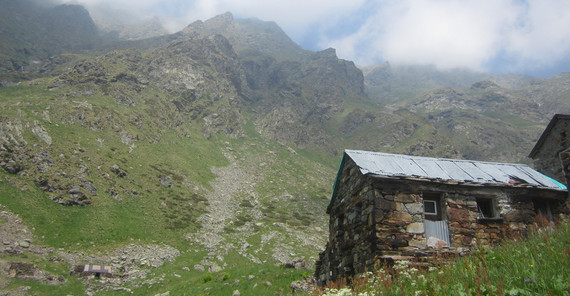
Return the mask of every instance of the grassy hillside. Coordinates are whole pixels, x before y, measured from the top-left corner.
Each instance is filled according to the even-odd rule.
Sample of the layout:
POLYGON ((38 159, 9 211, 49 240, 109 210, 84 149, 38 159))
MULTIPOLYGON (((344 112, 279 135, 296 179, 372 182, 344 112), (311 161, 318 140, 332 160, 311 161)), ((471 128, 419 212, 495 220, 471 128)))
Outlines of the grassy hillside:
MULTIPOLYGON (((99 60, 99 65, 88 64, 87 75, 38 80, 26 85, 0 88, 1 109, 2 166, 15 169, 0 172, 0 203, 7 216, 16 215, 18 223, 0 220, 6 227, 2 236, 8 251, 0 253, 0 262, 5 273, 0 274, 0 290, 15 291, 23 287, 31 287, 28 292, 36 295, 77 294, 94 291, 99 295, 128 293, 122 290, 130 288, 135 294, 152 295, 169 291, 176 295, 224 295, 239 290, 246 294, 288 294, 290 281, 311 273, 307 270, 282 269, 283 264, 299 257, 311 263, 325 242, 327 225, 324 211, 336 168, 330 158, 321 158, 324 164, 312 160, 315 152, 297 149, 262 138, 255 130, 253 122, 244 122, 242 137, 226 135, 203 123, 206 114, 194 118, 177 112, 171 95, 154 86, 138 89, 126 82, 100 86, 90 78, 112 79, 129 68, 120 61, 99 60), (110 264, 114 263, 121 278, 108 282, 82 280, 68 274, 75 264, 87 263, 110 264), (13 262, 33 263, 37 269, 66 281, 55 286, 41 279, 10 278, 8 270, 13 262), (149 266, 150 259, 137 259, 138 250, 125 253, 134 263, 126 263, 117 255, 134 245, 138 248, 157 248, 159 254, 175 249, 179 254, 160 260, 161 266, 149 266), (8 229, 22 229, 15 234, 8 229)), ((224 101, 211 96, 200 97, 185 107, 200 106, 195 112, 210 114, 225 105, 224 101)))

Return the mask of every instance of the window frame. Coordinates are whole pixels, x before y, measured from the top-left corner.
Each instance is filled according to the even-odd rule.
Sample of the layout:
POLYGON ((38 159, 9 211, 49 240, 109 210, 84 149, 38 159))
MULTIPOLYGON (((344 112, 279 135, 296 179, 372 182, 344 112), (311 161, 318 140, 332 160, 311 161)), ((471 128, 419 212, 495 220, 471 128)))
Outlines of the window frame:
POLYGON ((437 201, 435 200, 423 200, 424 211, 423 211, 425 216, 426 215, 436 216, 438 215, 437 206, 437 201), (427 212, 426 209, 426 203, 432 203, 433 205, 434 212, 427 212))

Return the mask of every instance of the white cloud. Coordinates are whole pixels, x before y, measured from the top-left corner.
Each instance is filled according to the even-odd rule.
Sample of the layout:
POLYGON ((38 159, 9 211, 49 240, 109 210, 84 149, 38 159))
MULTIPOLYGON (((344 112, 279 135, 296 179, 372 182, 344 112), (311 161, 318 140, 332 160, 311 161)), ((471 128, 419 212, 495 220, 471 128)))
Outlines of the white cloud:
POLYGON ((55 0, 63 3, 75 2, 84 4, 88 7, 103 4, 115 7, 119 9, 127 9, 146 13, 155 13, 164 18, 169 19, 169 23, 178 30, 197 20, 205 20, 228 11, 237 16, 247 18, 253 17, 268 21, 274 21, 291 35, 303 35, 309 26, 316 24, 323 25, 331 22, 336 23, 340 18, 349 16, 350 12, 362 6, 365 0, 267 0, 263 2, 256 0, 127 0, 55 0))
MULTIPOLYGON (((382 58, 397 63, 408 63, 435 64, 441 67, 453 67, 460 66, 472 68, 479 68, 482 63, 497 51, 501 42, 500 32, 504 26, 504 19, 505 15, 500 12, 510 11, 503 1, 493 1, 492 5, 481 5, 482 1, 433 1, 421 0, 419 1, 388 1, 383 3, 376 14, 370 18, 357 34, 357 39, 352 36, 339 42, 345 47, 351 47, 351 40, 358 41, 363 37, 373 41, 369 43, 370 47, 364 56, 355 56, 351 58, 364 63, 382 58)), ((361 43, 358 47, 367 45, 361 43)))
POLYGON ((510 70, 515 71, 520 68, 530 68, 529 63, 539 67, 548 63, 552 64, 561 59, 567 59, 570 52, 570 20, 568 13, 570 9, 570 1, 562 0, 531 0, 527 2, 512 0, 493 0, 485 1, 463 0, 403 0, 399 1, 382 1, 377 10, 354 34, 338 39, 324 38, 321 44, 331 44, 338 49, 339 56, 364 64, 380 60, 387 60, 393 63, 408 64, 433 64, 441 68, 464 67, 479 70, 489 70, 489 63, 498 58, 505 58, 514 62, 510 70))
POLYGON ((557 59, 567 58, 570 53, 570 14, 570 1, 530 1, 527 9, 521 14, 521 22, 509 35, 507 50, 514 55, 520 56, 521 61, 528 61, 546 65, 554 63, 557 59))
POLYGON ((513 71, 553 65, 561 60, 570 61, 570 1, 566 0, 337 0, 269 0, 261 2, 257 0, 72 0, 90 6, 104 4, 147 16, 156 15, 162 18, 169 29, 176 31, 197 20, 205 20, 230 10, 235 17, 246 18, 253 17, 268 21, 274 21, 294 40, 309 48, 320 48, 335 47, 340 57, 362 64, 387 60, 392 63, 413 64, 432 64, 441 68, 464 67, 480 70, 491 70, 494 62, 511 63, 506 67, 513 71))
POLYGON ((261 2, 257 0, 199 0, 193 2, 192 9, 188 13, 184 19, 178 19, 179 27, 186 25, 197 19, 204 20, 225 12, 231 12, 237 17, 250 18, 252 17, 267 21, 274 21, 286 31, 291 38, 296 39, 306 34, 307 29, 315 26, 324 26, 329 23, 337 23, 342 17, 346 17, 350 12, 359 8, 366 0, 355 0, 351 1, 339 0, 269 0, 261 2))

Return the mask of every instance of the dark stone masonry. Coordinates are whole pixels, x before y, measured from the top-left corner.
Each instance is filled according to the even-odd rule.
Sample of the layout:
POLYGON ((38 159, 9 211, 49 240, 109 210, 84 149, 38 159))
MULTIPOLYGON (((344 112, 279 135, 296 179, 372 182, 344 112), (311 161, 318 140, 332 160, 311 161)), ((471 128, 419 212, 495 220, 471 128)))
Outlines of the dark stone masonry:
POLYGON ((570 168, 568 163, 568 159, 570 151, 570 115, 564 114, 555 114, 538 140, 535 146, 528 156, 534 160, 535 169, 567 185, 570 184, 567 180, 569 177, 570 168))
POLYGON ((570 148, 568 148, 568 149, 560 153, 560 158, 562 163, 563 169, 563 171, 565 175, 566 184, 570 184, 570 148))

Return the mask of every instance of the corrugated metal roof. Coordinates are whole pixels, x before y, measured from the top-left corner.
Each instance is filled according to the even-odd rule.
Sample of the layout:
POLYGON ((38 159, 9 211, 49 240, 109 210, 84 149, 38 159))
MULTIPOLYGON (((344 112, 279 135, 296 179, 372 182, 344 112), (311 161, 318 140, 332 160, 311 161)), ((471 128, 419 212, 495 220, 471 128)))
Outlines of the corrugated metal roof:
POLYGON ((519 186, 528 186, 547 189, 566 190, 562 185, 523 164, 501 163, 433 158, 383 153, 354 150, 346 150, 345 152, 360 168, 362 174, 371 174, 388 177, 417 178, 438 181, 454 181, 488 185, 519 186))
POLYGON ((84 272, 93 273, 99 273, 110 274, 112 273, 111 266, 99 265, 86 264, 84 267, 84 272))

